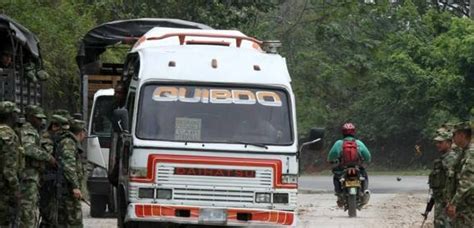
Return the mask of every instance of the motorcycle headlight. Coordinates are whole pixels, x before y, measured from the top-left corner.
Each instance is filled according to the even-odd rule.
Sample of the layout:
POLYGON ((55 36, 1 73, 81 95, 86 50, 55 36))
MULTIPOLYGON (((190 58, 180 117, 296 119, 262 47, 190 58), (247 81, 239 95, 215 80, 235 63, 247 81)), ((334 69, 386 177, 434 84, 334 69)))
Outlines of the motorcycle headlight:
POLYGON ((281 180, 283 184, 297 184, 298 182, 298 176, 295 174, 286 174, 282 175, 282 176, 281 180))
POLYGON ((105 168, 99 167, 95 167, 92 171, 92 172, 91 176, 94 177, 107 177, 107 170, 105 168))

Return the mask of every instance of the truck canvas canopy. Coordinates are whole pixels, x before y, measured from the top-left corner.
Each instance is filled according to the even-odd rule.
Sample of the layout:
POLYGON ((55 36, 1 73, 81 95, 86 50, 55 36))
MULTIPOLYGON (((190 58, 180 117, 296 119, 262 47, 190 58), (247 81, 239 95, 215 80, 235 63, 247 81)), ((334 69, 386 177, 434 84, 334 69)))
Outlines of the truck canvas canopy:
MULTIPOLYGON (((31 32, 26 28, 17 22, 6 15, 0 14, 0 30, 7 30, 11 36, 13 38, 23 46, 30 52, 32 56, 39 59, 40 58, 39 45, 39 41, 37 37, 31 32)), ((9 40, 2 40, 9 37, 2 37, 0 38, 1 43, 10 42, 9 40)))
POLYGON ((29 104, 41 104, 43 100, 43 92, 42 81, 48 80, 49 74, 43 68, 39 45, 39 40, 36 35, 20 24, 6 15, 0 14, 0 53, 2 56, 2 60, 0 63, 0 101, 7 100, 15 102, 18 106, 22 108, 29 104))
POLYGON ((83 38, 80 42, 80 46, 76 58, 77 64, 81 70, 88 70, 83 68, 88 64, 93 63, 99 60, 99 56, 105 51, 108 46, 120 44, 128 44, 132 45, 142 36, 151 29, 155 27, 187 28, 192 29, 213 29, 210 27, 203 24, 176 19, 156 18, 143 18, 139 19, 123 20, 114 21, 102 24, 90 30, 83 38))

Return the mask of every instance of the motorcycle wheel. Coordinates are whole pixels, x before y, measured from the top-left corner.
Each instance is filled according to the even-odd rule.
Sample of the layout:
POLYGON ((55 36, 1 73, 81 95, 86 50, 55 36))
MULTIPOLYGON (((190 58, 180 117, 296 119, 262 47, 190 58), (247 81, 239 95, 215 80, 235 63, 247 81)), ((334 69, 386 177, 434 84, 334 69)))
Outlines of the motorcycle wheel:
POLYGON ((355 195, 349 195, 348 198, 348 203, 347 201, 348 207, 348 211, 349 217, 356 217, 357 215, 357 196, 355 195))

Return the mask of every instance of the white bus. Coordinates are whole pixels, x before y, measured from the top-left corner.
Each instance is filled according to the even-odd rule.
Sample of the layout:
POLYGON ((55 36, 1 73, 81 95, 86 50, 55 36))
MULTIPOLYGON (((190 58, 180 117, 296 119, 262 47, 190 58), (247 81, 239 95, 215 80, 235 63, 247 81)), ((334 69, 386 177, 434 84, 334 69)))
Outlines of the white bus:
POLYGON ((233 30, 213 30, 154 28, 138 40, 130 52, 124 65, 124 83, 128 93, 125 108, 114 111, 114 128, 121 131, 117 153, 119 157, 119 183, 117 191, 118 223, 120 227, 139 227, 147 223, 195 224, 228 226, 296 226, 296 217, 298 178, 298 148, 295 101, 285 60, 273 50, 267 52, 262 50, 262 42, 233 30))

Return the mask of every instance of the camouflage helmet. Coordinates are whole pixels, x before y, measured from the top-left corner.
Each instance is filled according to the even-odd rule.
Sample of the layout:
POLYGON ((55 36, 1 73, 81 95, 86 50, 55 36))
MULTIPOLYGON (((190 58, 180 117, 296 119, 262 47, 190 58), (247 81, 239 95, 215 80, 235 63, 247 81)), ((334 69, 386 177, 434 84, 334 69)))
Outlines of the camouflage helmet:
POLYGON ((50 119, 50 123, 55 123, 61 125, 61 128, 66 129, 66 130, 70 128, 68 119, 60 115, 54 114, 52 114, 50 119))
POLYGON ((69 124, 68 119, 60 115, 54 114, 52 116, 51 114, 50 122, 53 123, 57 123, 62 125, 65 124, 69 124))
POLYGON ((463 121, 465 122, 461 122, 454 125, 454 131, 463 130, 470 130, 471 128, 469 121, 463 121))
POLYGON ((0 102, 0 114, 20 113, 20 109, 17 108, 16 104, 10 101, 2 101, 4 102, 0 102))
POLYGON ((435 136, 433 140, 438 141, 442 141, 451 140, 453 135, 452 132, 443 128, 441 128, 437 130, 435 136))
POLYGON ((25 113, 27 116, 30 115, 34 116, 41 119, 46 119, 46 117, 42 108, 38 106, 34 105, 28 105, 25 109, 25 113))
POLYGON ((86 127, 85 129, 86 124, 85 121, 76 119, 73 119, 69 120, 69 122, 71 127, 71 131, 77 131, 82 130, 86 131, 86 127))
POLYGON ((59 115, 69 120, 70 119, 72 118, 69 112, 70 111, 68 111, 64 109, 58 109, 54 110, 52 114, 55 115, 59 115))
POLYGON ((82 115, 82 113, 75 113, 72 115, 73 119, 82 120, 83 120, 82 115))
POLYGON ((50 75, 44 70, 38 70, 36 74, 36 76, 39 80, 44 81, 45 81, 50 78, 50 75))

